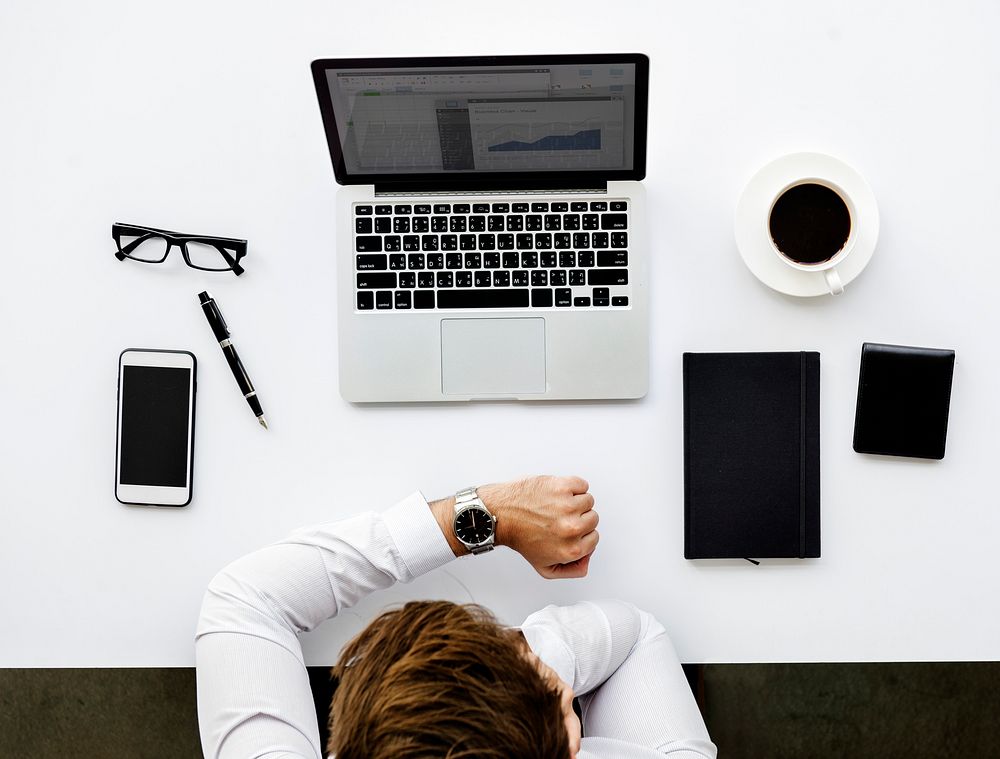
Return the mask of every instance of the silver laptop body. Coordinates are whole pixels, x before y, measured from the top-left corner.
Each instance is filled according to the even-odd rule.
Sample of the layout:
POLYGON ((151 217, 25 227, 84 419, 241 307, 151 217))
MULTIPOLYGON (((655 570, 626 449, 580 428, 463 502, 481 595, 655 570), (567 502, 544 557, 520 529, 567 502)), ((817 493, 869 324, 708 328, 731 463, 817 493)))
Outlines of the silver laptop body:
POLYGON ((430 59, 319 60, 312 67, 338 182, 337 248, 340 392, 350 402, 399 402, 490 400, 618 399, 643 397, 648 387, 647 247, 643 188, 648 60, 639 54, 430 59))

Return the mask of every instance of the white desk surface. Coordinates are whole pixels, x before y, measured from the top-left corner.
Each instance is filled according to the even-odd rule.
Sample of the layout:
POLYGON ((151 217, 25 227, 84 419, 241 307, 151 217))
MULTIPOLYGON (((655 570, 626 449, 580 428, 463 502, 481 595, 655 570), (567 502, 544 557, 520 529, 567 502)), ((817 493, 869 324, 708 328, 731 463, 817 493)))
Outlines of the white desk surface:
POLYGON ((509 550, 462 562, 381 597, 305 638, 310 664, 330 663, 342 641, 388 601, 434 596, 485 603, 511 624, 545 603, 615 595, 652 610, 667 624, 683 661, 1000 660, 998 451, 1000 356, 998 213, 1000 206, 1000 5, 989 0, 940 3, 870 2, 508 2, 501 7, 455 2, 308 3, 205 2, 19 2, 0 8, 0 245, 0 395, 4 405, 0 455, 0 666, 191 666, 194 628, 204 586, 223 564, 300 526, 389 505, 415 488, 438 497, 463 486, 536 472, 578 473, 590 479, 602 519, 602 540, 586 581, 545 582, 509 550), (337 56, 538 53, 644 51, 652 59, 647 194, 658 225, 651 251, 651 392, 640 402, 352 407, 336 392, 334 181, 309 69, 312 58, 337 56), (822 352, 822 559, 799 562, 688 562, 683 559, 681 352, 688 350, 801 350, 822 352), (874 187, 883 220, 878 249, 868 269, 838 298, 801 301, 767 290, 744 267, 733 242, 734 205, 749 176, 773 157, 800 149, 832 153, 856 166, 874 187), (182 511, 124 507, 113 498, 116 358, 125 347, 190 348, 199 359, 195 500, 182 511), (851 447, 860 347, 865 340, 953 348, 957 356, 946 459, 930 462, 857 455, 851 447), (116 220, 250 239, 245 276, 197 274, 175 259, 158 268, 115 260, 109 226, 116 220), (199 308, 195 293, 207 287, 219 298, 273 427, 262 431, 242 400, 199 308))

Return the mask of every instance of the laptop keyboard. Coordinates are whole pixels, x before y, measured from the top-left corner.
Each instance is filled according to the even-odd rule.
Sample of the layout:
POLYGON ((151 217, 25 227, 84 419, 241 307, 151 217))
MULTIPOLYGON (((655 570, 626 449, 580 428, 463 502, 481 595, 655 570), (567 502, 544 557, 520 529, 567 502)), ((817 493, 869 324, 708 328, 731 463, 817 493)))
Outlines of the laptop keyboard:
POLYGON ((493 309, 627 308, 630 296, 628 249, 629 208, 627 200, 567 201, 521 202, 396 204, 355 204, 353 208, 356 291, 357 311, 493 309))

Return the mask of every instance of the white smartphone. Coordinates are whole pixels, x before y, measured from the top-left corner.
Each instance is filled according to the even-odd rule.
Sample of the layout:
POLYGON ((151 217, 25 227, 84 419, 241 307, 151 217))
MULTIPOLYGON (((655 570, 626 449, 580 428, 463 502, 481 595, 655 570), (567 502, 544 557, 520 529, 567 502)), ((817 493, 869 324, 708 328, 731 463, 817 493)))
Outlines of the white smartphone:
POLYGON ((193 455, 196 383, 196 357, 188 351, 127 349, 120 354, 118 377, 117 443, 115 493, 118 500, 125 504, 184 507, 191 501, 193 480, 193 455))

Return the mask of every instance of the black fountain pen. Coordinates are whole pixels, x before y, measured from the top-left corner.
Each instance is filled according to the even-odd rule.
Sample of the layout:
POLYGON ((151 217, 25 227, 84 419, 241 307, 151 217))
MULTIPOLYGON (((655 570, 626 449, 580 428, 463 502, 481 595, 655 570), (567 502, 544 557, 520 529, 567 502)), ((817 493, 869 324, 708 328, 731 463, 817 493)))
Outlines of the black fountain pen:
POLYGON ((200 303, 212 330, 233 373, 239 387, 253 412, 262 426, 267 430, 268 426, 261 405, 251 381, 230 338, 230 333, 221 311, 209 292, 204 291, 199 294, 200 303))

